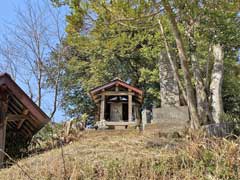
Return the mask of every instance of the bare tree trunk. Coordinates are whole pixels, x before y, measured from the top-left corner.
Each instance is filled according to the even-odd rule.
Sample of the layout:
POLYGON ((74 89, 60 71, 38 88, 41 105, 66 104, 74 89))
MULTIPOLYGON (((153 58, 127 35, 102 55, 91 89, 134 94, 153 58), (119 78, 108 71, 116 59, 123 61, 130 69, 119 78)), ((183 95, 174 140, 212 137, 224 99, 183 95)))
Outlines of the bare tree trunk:
POLYGON ((211 98, 211 107, 213 120, 215 123, 219 123, 220 121, 220 116, 222 115, 223 111, 222 92, 223 72, 223 61, 224 55, 222 47, 220 44, 216 44, 218 45, 213 45, 213 49, 214 63, 212 72, 210 88, 211 98))
POLYGON ((180 32, 177 26, 177 24, 175 20, 175 17, 170 6, 168 1, 167 0, 163 0, 163 5, 166 11, 169 18, 173 33, 175 37, 176 42, 179 55, 181 63, 181 66, 183 70, 184 76, 185 85, 187 94, 187 101, 189 109, 191 119, 190 123, 190 127, 193 129, 198 129, 200 126, 200 122, 199 117, 197 111, 196 103, 196 99, 194 94, 194 90, 191 81, 191 76, 189 70, 188 64, 188 60, 180 32))
MULTIPOLYGON (((49 42, 48 40, 47 45, 52 52, 57 52, 56 65, 56 73, 49 73, 46 67, 46 71, 48 74, 48 78, 53 80, 50 81, 54 82, 54 87, 53 85, 54 93, 53 104, 53 108, 51 112, 50 113, 50 118, 51 120, 54 116, 57 110, 58 104, 59 91, 59 87, 61 75, 61 71, 60 62, 62 62, 63 54, 64 49, 60 47, 58 48, 53 47, 50 41, 49 42), (56 74, 54 77, 51 75, 56 74)), ((60 11, 54 12, 51 7, 48 7, 50 13, 53 19, 53 21, 55 25, 55 35, 59 45, 61 45, 65 35, 65 31, 61 32, 62 26, 62 20, 60 17, 60 11)), ((54 59, 51 60, 54 61, 54 59)))
MULTIPOLYGON (((210 88, 211 74, 211 70, 213 65, 211 60, 212 54, 212 43, 209 44, 208 52, 208 56, 206 64, 206 68, 205 70, 206 76, 204 84, 207 97, 209 97, 211 96, 210 93, 210 88)), ((210 111, 211 105, 209 99, 210 98, 207 98, 207 105, 208 105, 207 109, 208 117, 210 122, 213 122, 213 119, 211 109, 210 111)))
POLYGON ((205 89, 204 82, 202 76, 202 72, 201 72, 196 53, 197 44, 194 38, 194 25, 187 25, 187 31, 185 31, 189 39, 190 55, 193 72, 194 77, 195 81, 196 98, 197 102, 197 109, 201 125, 202 124, 206 124, 208 119, 207 117, 210 113, 209 112, 209 107, 207 99, 207 95, 205 89))
POLYGON ((207 122, 207 117, 209 114, 209 107, 207 99, 207 95, 205 91, 205 88, 201 74, 198 62, 197 63, 197 59, 194 52, 191 55, 191 59, 193 70, 195 81, 196 96, 197 100, 197 108, 199 117, 202 124, 206 124, 207 122))
POLYGON ((205 86, 206 91, 207 89, 207 93, 209 96, 209 89, 211 77, 212 61, 211 63, 212 55, 212 43, 210 43, 208 49, 208 56, 206 64, 205 73, 206 73, 205 86))
MULTIPOLYGON (((38 76, 37 80, 38 88, 38 98, 37 96, 38 101, 36 102, 38 102, 38 106, 41 107, 42 97, 42 72, 41 67, 37 67, 39 68, 38 71, 38 76)), ((39 62, 37 63, 39 64, 39 62)), ((41 65, 37 65, 39 66, 41 65)))
POLYGON ((60 69, 58 72, 58 74, 56 78, 58 79, 55 80, 54 93, 53 108, 51 113, 50 114, 50 118, 51 120, 54 116, 57 110, 58 99, 59 87, 60 71, 59 73, 60 69))

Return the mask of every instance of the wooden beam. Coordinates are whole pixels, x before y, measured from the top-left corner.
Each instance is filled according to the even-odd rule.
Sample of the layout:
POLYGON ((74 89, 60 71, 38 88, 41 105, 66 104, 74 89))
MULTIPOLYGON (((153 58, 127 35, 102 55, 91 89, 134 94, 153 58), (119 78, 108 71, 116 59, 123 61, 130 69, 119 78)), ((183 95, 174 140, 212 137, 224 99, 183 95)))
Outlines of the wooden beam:
POLYGON ((9 114, 6 116, 6 120, 9 121, 19 121, 24 120, 30 118, 26 115, 22 115, 14 114, 9 114))
POLYGON ((8 113, 17 114, 18 114, 18 112, 12 108, 10 104, 12 103, 9 103, 8 108, 8 113))
POLYGON ((27 109, 23 110, 23 111, 22 115, 28 117, 21 120, 20 121, 17 126, 17 129, 20 129, 26 119, 27 120, 29 118, 28 113, 29 115, 29 111, 29 110, 27 109))
POLYGON ((99 87, 92 89, 90 93, 93 95, 98 93, 103 89, 107 89, 112 87, 117 84, 122 87, 128 89, 132 90, 133 91, 138 94, 141 94, 142 96, 143 92, 143 91, 126 83, 120 80, 115 80, 111 82, 99 87))
MULTIPOLYGON (((0 149, 3 151, 5 151, 6 132, 6 128, 7 124, 6 120, 6 116, 8 108, 8 96, 6 90, 2 88, 0 88, 0 149)), ((0 167, 3 167, 3 164, 5 155, 1 152, 0 153, 0 167)))
POLYGON ((105 95, 102 95, 101 100, 100 113, 100 120, 105 120, 105 95))
POLYGON ((20 129, 22 125, 26 119, 22 119, 19 123, 18 122, 17 129, 20 129))
POLYGON ((123 96, 134 95, 134 92, 122 91, 105 91, 100 93, 103 95, 110 96, 123 96))
MULTIPOLYGON (((130 93, 128 96, 128 122, 131 122, 132 120, 132 96, 130 93)), ((131 92, 130 90, 129 92, 131 92)))
POLYGON ((118 92, 119 90, 119 84, 117 83, 115 87, 115 91, 118 92))
POLYGON ((143 101, 143 99, 138 97, 136 97, 136 100, 141 104, 143 101))
POLYGON ((32 133, 33 132, 36 130, 32 123, 30 122, 32 121, 25 121, 25 124, 23 125, 27 125, 25 126, 29 128, 27 129, 30 129, 32 133))
POLYGON ((21 109, 25 108, 23 106, 16 97, 12 94, 11 93, 11 97, 19 108, 21 109))
POLYGON ((136 122, 132 122, 118 121, 115 122, 111 121, 107 121, 105 122, 106 126, 121 126, 132 125, 136 125, 136 122))
POLYGON ((22 113, 24 115, 28 115, 29 114, 29 110, 28 109, 24 109, 22 113))
MULTIPOLYGON (((27 127, 23 129, 26 131, 24 132, 26 132, 28 137, 32 137, 33 133, 32 134, 31 129, 30 131, 28 127, 27 127)), ((24 125, 23 127, 25 127, 24 125)))
POLYGON ((14 102, 9 99, 9 103, 10 101, 8 109, 9 108, 11 108, 12 111, 16 112, 16 114, 18 114, 22 112, 22 108, 21 110, 14 102))
POLYGON ((92 96, 93 100, 97 99, 99 96, 97 93, 96 95, 94 95, 92 96))
POLYGON ((27 109, 23 110, 23 111, 21 115, 15 114, 8 114, 6 117, 7 122, 15 121, 19 121, 19 123, 17 125, 17 129, 20 129, 23 124, 25 120, 29 119, 28 113, 29 115, 29 111, 30 110, 27 109))
POLYGON ((93 101, 97 104, 99 104, 99 103, 101 100, 101 98, 98 98, 93 101))
POLYGON ((143 99, 143 97, 134 93, 135 92, 121 91, 105 91, 101 93, 93 96, 92 97, 95 103, 96 103, 101 100, 101 95, 110 96, 125 96, 132 95, 139 99, 140 103, 143 99))
POLYGON ((31 119, 31 123, 33 126, 35 130, 38 126, 38 120, 35 116, 30 113, 28 114, 30 121, 31 119))

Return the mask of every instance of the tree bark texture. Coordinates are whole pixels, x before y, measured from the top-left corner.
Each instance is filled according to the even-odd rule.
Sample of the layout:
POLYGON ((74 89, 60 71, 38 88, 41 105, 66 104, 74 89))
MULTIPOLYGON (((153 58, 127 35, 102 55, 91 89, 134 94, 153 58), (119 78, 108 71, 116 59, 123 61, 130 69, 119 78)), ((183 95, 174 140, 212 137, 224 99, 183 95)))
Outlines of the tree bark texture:
POLYGON ((219 44, 215 44, 217 45, 213 45, 213 49, 214 63, 212 72, 210 88, 211 98, 211 109, 213 120, 215 123, 219 123, 220 122, 220 118, 223 113, 223 109, 222 94, 221 89, 222 91, 223 73, 223 61, 224 55, 222 46, 219 44))
POLYGON ((193 72, 195 80, 195 86, 196 92, 197 104, 198 116, 199 114, 200 121, 202 125, 207 123, 208 117, 208 115, 210 120, 211 119, 211 115, 209 115, 209 104, 208 106, 207 95, 205 89, 205 88, 201 73, 197 59, 194 53, 192 54, 191 55, 191 59, 193 70, 193 72))

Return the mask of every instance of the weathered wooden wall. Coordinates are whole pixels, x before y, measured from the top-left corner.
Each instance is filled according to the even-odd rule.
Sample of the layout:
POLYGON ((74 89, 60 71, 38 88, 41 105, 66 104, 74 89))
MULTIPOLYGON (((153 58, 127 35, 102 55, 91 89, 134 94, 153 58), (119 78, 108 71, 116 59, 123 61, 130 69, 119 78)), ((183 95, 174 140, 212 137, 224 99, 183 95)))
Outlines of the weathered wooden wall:
POLYGON ((111 103, 110 108, 110 120, 113 121, 119 121, 123 120, 122 111, 122 103, 111 103))

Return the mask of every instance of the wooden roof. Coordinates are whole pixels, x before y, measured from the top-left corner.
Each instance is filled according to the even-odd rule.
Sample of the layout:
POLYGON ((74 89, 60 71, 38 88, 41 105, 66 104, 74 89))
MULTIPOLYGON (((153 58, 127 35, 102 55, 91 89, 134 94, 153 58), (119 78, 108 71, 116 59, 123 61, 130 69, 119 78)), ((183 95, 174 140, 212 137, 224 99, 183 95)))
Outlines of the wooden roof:
POLYGON ((30 138, 37 132, 47 123, 50 121, 49 117, 34 103, 30 97, 26 95, 26 94, 12 79, 7 73, 2 73, 4 74, 0 74, 0 88, 4 88, 8 96, 8 101, 7 122, 7 130, 16 132, 17 133, 23 137, 30 138))
POLYGON ((91 91, 90 89, 90 94, 92 98, 96 102, 94 97, 99 94, 103 91, 106 91, 111 88, 115 86, 117 86, 125 88, 129 90, 135 94, 136 97, 137 95, 142 103, 143 99, 143 92, 142 90, 131 85, 125 82, 118 78, 117 78, 112 81, 103 85, 97 87, 92 89, 91 91))

